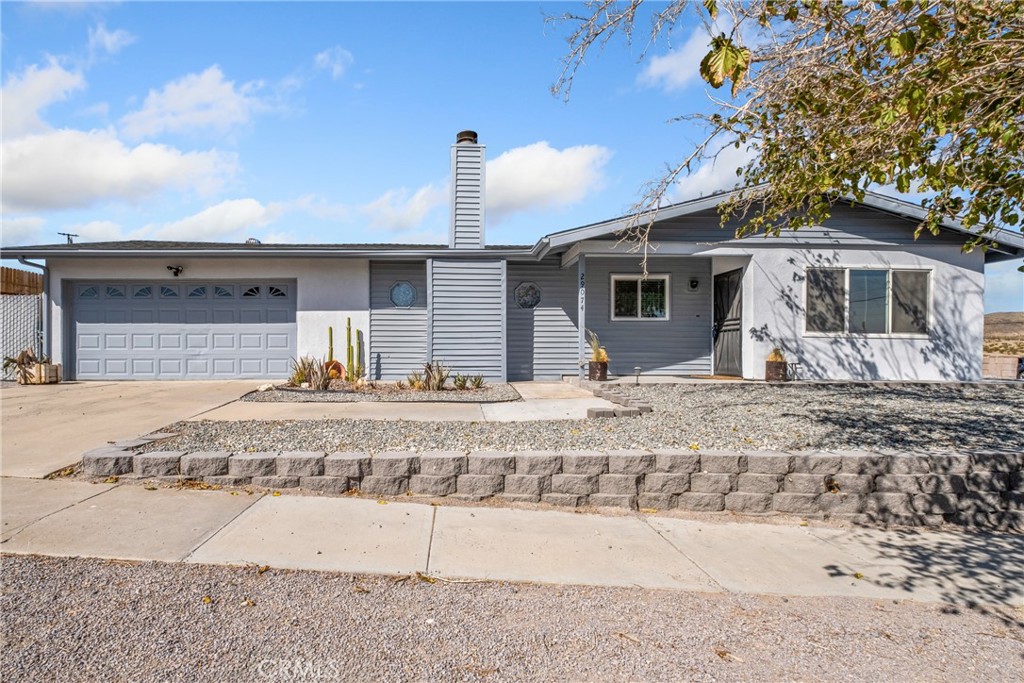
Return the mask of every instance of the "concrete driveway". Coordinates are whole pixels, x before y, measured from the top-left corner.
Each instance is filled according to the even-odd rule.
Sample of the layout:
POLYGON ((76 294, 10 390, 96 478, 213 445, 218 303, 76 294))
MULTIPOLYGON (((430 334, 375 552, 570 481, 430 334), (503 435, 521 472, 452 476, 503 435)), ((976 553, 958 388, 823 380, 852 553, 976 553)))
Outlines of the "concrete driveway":
POLYGON ((260 382, 249 380, 232 381, 132 382, 71 382, 54 385, 25 386, 6 381, 0 390, 0 410, 2 414, 2 448, 0 452, 0 475, 7 477, 41 477, 75 463, 82 452, 114 441, 129 439, 151 432, 176 421, 183 420, 225 404, 256 388, 260 382))

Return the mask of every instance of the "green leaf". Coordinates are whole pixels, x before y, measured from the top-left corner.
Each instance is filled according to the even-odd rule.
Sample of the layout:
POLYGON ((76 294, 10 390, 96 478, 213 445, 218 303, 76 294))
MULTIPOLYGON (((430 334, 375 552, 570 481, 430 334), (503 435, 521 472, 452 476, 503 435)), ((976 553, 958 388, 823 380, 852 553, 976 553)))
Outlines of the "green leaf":
POLYGON ((717 6, 717 0, 703 0, 703 4, 705 8, 708 12, 711 19, 716 20, 718 15, 717 6))

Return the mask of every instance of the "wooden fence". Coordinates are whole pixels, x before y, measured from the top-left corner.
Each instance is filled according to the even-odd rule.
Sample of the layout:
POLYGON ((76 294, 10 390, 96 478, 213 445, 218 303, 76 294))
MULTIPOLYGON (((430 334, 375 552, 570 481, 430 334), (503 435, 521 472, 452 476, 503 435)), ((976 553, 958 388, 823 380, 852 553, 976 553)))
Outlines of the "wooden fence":
POLYGON ((0 294, 42 294, 43 286, 42 274, 13 268, 3 267, 0 270, 0 283, 2 283, 2 287, 0 287, 0 294))

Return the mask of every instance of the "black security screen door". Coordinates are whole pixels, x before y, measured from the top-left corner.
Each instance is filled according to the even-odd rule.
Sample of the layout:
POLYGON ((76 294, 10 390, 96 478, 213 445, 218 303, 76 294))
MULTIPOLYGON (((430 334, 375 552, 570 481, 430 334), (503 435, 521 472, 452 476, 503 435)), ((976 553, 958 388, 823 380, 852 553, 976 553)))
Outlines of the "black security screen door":
POLYGON ((742 307, 741 286, 742 270, 738 269, 714 276, 714 373, 720 375, 742 376, 741 352, 741 321, 742 307))

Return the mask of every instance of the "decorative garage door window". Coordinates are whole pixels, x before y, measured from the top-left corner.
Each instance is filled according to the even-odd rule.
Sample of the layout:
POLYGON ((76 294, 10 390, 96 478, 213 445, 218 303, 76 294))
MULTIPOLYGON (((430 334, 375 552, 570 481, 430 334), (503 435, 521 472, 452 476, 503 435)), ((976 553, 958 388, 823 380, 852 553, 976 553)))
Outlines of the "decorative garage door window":
POLYGON ((147 299, 152 298, 153 287, 149 285, 143 286, 137 286, 133 287, 133 292, 132 297, 138 299, 147 299))
POLYGON ((411 308, 416 301, 417 292, 415 287, 410 283, 406 281, 399 281, 392 285, 390 292, 390 300, 395 307, 400 308, 411 308))
POLYGON ((179 294, 177 286, 167 286, 165 285, 160 287, 160 296, 163 298, 178 298, 179 294))
POLYGON ((242 296, 246 298, 255 298, 260 296, 261 292, 261 288, 258 286, 250 286, 245 289, 242 296))
POLYGON ((283 285, 270 285, 268 288, 269 297, 274 298, 283 298, 287 297, 287 291, 283 285))
POLYGON ((116 286, 108 285, 106 288, 106 294, 107 298, 116 299, 123 299, 125 296, 125 290, 123 286, 116 286))
POLYGON ((234 297, 234 287, 230 285, 217 285, 214 289, 214 293, 216 298, 227 298, 229 299, 234 297))
POLYGON ((524 309, 534 309, 541 303, 542 295, 540 288, 534 282, 523 282, 516 287, 514 291, 515 301, 519 308, 524 309))
POLYGON ((193 286, 188 288, 188 298, 205 298, 206 296, 207 288, 204 286, 193 286))
POLYGON ((94 299, 99 298, 99 289, 95 286, 83 286, 78 288, 78 297, 81 299, 94 299))

